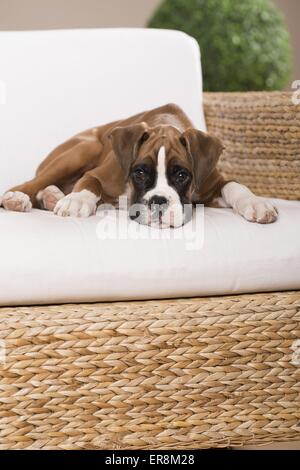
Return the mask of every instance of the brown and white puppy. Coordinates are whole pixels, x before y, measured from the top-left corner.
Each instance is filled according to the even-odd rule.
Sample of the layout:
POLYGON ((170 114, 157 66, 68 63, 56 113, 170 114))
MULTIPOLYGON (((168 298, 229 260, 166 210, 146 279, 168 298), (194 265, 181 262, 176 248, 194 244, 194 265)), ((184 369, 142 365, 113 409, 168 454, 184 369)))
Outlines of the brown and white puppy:
POLYGON ((54 211, 56 215, 77 217, 93 215, 99 203, 117 203, 119 196, 126 194, 130 207, 129 211, 131 218, 141 223, 163 228, 180 226, 190 219, 192 210, 185 210, 188 205, 199 203, 223 207, 230 207, 251 222, 268 223, 275 221, 277 217, 276 208, 267 200, 253 195, 249 189, 235 182, 226 182, 215 166, 223 149, 222 143, 217 138, 196 129, 182 110, 174 104, 169 104, 132 117, 94 128, 79 134, 58 147, 41 163, 33 180, 11 189, 2 197, 2 205, 6 210, 25 211, 31 210, 32 206, 54 211))

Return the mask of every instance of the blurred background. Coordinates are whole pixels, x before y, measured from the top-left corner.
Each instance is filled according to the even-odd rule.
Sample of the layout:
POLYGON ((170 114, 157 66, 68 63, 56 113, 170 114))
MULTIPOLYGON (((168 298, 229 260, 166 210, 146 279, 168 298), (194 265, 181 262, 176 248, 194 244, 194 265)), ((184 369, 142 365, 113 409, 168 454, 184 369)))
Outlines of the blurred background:
POLYGON ((110 27, 168 27, 185 30, 197 38, 201 46, 204 71, 204 81, 207 90, 218 90, 271 89, 290 88, 293 80, 300 79, 300 0, 204 0, 119 0, 0 0, 0 30, 17 30, 73 28, 110 27), (269 3, 273 5, 281 11, 285 19, 285 24, 281 24, 276 10, 270 11, 269 3), (233 8, 228 12, 228 2, 234 4, 233 8), (224 11, 215 6, 224 4, 224 11), (164 3, 161 12, 156 11, 164 3), (229 71, 234 69, 234 73, 231 77, 229 71), (286 33, 287 29, 291 38, 286 33))

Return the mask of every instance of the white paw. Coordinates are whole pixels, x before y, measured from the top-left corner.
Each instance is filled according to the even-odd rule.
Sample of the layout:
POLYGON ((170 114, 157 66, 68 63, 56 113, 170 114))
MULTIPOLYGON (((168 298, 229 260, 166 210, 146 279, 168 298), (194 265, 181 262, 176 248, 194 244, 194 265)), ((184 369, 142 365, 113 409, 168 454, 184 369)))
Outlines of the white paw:
POLYGON ((87 190, 82 190, 84 191, 71 193, 58 201, 54 209, 54 214, 65 217, 87 217, 94 214, 96 212, 97 202, 98 198, 94 194, 87 190))
POLYGON ((263 224, 271 223, 277 220, 278 216, 278 212, 276 208, 269 200, 259 197, 248 197, 240 200, 237 206, 237 212, 241 215, 247 220, 251 222, 255 222, 263 224))
POLYGON ((31 210, 32 208, 32 204, 30 199, 28 195, 22 192, 16 191, 10 191, 6 193, 5 193, 2 198, 2 204, 3 206, 6 210, 22 212, 27 212, 31 210))
POLYGON ((58 201, 64 197, 64 193, 57 187, 53 185, 46 187, 44 190, 40 191, 37 195, 37 199, 40 203, 41 207, 49 211, 53 211, 58 201))

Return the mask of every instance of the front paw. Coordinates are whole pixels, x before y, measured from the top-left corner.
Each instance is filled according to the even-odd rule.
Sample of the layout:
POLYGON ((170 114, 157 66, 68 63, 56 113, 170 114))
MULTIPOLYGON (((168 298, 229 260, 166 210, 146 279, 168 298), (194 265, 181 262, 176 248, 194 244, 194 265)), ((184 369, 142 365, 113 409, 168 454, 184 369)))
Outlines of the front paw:
POLYGON ((54 209, 54 213, 59 216, 66 217, 87 217, 91 215, 95 214, 96 209, 97 205, 97 199, 95 195, 89 191, 85 190, 77 193, 71 193, 58 201, 54 209))
POLYGON ((247 220, 251 222, 256 222, 262 224, 266 224, 271 223, 277 220, 278 216, 278 212, 276 207, 269 200, 259 197, 250 197, 244 199, 239 202, 237 209, 238 213, 244 217, 247 220))
POLYGON ((57 186, 51 185, 40 191, 37 195, 37 199, 40 204, 41 208, 42 208, 49 211, 53 211, 58 201, 64 197, 65 195, 57 186))
POLYGON ((26 194, 22 192, 18 191, 10 191, 6 193, 5 193, 2 198, 2 204, 4 208, 5 209, 10 211, 25 212, 29 212, 32 208, 32 204, 29 196, 26 194))

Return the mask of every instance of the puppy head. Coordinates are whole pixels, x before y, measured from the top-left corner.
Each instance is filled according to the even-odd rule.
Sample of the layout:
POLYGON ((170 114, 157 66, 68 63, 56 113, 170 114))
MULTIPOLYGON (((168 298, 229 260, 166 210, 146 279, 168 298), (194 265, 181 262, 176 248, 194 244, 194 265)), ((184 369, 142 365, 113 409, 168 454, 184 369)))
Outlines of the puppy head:
POLYGON ((219 139, 193 128, 188 129, 182 133, 173 126, 162 125, 149 128, 145 122, 133 125, 115 128, 111 134, 112 146, 115 154, 123 170, 125 178, 131 189, 131 205, 130 217, 141 223, 161 228, 172 227, 179 227, 191 218, 191 210, 186 211, 183 205, 192 204, 192 197, 195 192, 200 192, 208 177, 215 168, 223 147, 219 139))

